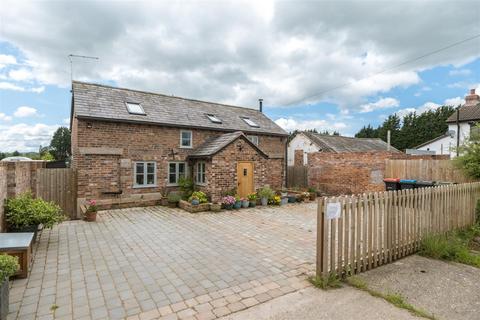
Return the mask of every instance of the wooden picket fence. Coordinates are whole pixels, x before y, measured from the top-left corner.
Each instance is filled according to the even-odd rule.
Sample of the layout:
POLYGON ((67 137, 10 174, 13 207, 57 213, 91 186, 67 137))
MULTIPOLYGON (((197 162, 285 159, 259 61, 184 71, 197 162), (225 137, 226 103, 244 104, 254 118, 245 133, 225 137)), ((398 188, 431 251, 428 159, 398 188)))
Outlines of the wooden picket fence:
POLYGON ((419 248, 421 240, 428 234, 436 234, 470 226, 475 223, 475 210, 476 204, 480 197, 480 182, 409 190, 393 191, 338 197, 326 197, 318 199, 317 238, 317 276, 325 276, 331 273, 339 275, 346 273, 359 273, 396 260, 416 252, 419 248), (339 213, 339 218, 333 218, 333 213, 339 213), (332 210, 339 206, 340 210, 332 210))

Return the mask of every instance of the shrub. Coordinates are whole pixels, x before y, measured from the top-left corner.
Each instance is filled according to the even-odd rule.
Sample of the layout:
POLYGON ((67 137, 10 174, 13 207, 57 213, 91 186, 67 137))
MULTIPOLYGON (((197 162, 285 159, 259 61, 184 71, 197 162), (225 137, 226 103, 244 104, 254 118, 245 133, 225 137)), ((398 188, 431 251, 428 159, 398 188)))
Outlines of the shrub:
POLYGON ((236 201, 234 197, 229 195, 228 195, 222 198, 222 204, 226 205, 226 206, 235 204, 235 200, 236 201))
POLYGON ((278 195, 274 195, 273 197, 269 199, 268 203, 274 205, 280 205, 281 201, 281 197, 278 195))
POLYGON ((30 191, 13 198, 7 200, 5 208, 6 221, 7 221, 9 228, 16 229, 20 229, 41 224, 46 228, 50 228, 55 224, 65 220, 60 207, 54 203, 45 201, 39 198, 34 199, 30 191))
POLYGON ((262 187, 264 188, 260 188, 257 193, 260 198, 264 198, 271 199, 275 195, 273 190, 271 188, 267 187, 262 187))
POLYGON ((189 197, 188 201, 190 202, 194 199, 198 199, 200 203, 207 203, 208 201, 207 197, 205 193, 201 191, 195 191, 197 192, 193 192, 191 196, 189 197))
POLYGON ((476 219, 475 223, 480 225, 480 200, 477 201, 476 210, 476 219))
POLYGON ((14 275, 19 269, 18 257, 16 257, 4 254, 0 254, 0 281, 3 281, 4 279, 8 279, 9 277, 14 275))
POLYGON ((257 195, 256 193, 252 193, 247 195, 247 199, 252 202, 255 202, 257 199, 257 195))
POLYGON ((316 188, 312 187, 310 187, 306 190, 310 193, 312 193, 316 194, 317 192, 316 188))
POLYGON ((187 199, 193 194, 194 190, 194 184, 192 180, 193 179, 182 177, 181 177, 178 182, 179 188, 182 193, 184 199, 187 199))
POLYGON ((172 192, 168 194, 167 198, 169 203, 177 203, 181 200, 181 196, 177 193, 172 192))

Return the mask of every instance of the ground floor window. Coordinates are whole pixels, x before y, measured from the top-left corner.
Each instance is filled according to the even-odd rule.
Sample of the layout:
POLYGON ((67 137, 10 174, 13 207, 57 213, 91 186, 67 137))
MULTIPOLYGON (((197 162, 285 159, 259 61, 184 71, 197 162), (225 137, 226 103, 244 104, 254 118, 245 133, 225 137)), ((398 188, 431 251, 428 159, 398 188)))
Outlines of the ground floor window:
POLYGON ((168 182, 169 184, 173 184, 175 185, 179 183, 180 178, 184 178, 186 177, 186 173, 187 167, 185 162, 170 162, 169 164, 168 177, 168 182))
POLYGON ((135 162, 134 165, 135 187, 151 187, 156 185, 156 162, 143 161, 141 162, 135 162))
POLYGON ((196 165, 196 183, 200 184, 204 184, 206 183, 205 170, 205 162, 198 162, 196 165))

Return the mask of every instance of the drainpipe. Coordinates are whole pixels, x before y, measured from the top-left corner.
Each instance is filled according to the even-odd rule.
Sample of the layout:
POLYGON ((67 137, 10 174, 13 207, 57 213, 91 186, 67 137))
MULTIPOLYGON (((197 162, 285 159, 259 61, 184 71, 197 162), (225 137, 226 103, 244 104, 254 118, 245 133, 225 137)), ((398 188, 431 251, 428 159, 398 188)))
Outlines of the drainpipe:
POLYGON ((285 139, 285 146, 284 163, 284 168, 285 186, 283 187, 287 188, 288 184, 288 175, 287 177, 288 165, 287 159, 288 153, 288 140, 286 137, 281 139, 285 139))
POLYGON ((456 118, 457 130, 457 134, 456 151, 456 155, 458 158, 459 154, 460 136, 460 129, 459 116, 459 112, 460 106, 458 106, 457 109, 456 118))
POLYGON ((391 132, 389 129, 387 132, 387 151, 390 151, 391 147, 391 132))

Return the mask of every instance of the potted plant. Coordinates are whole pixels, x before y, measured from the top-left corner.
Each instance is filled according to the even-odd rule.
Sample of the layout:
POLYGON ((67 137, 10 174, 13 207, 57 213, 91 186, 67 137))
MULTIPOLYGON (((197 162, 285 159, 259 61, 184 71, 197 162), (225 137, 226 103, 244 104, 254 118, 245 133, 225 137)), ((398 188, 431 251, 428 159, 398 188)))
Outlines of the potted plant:
POLYGON ((190 203, 195 206, 200 204, 200 202, 198 198, 199 197, 193 196, 192 195, 189 199, 190 203))
POLYGON ((4 254, 0 254, 0 278, 2 282, 0 288, 0 319, 7 319, 7 315, 9 310, 9 277, 13 276, 19 269, 18 257, 8 255, 4 254))
POLYGON ((233 209, 233 207, 235 203, 235 198, 233 196, 229 195, 226 196, 222 198, 222 203, 225 209, 229 210, 233 209))
POLYGON ((276 205, 280 205, 281 203, 281 196, 277 195, 274 195, 273 197, 269 199, 269 204, 276 205))
POLYGON ((206 203, 208 202, 207 196, 204 192, 200 191, 196 191, 192 193, 192 194, 189 198, 189 202, 190 202, 194 205, 196 205, 206 203), (195 203, 192 202, 194 201, 195 203))
POLYGON ((288 202, 291 203, 295 203, 297 200, 297 196, 295 194, 292 194, 288 195, 288 202))
POLYGON ((281 197, 281 203, 279 204, 284 205, 288 203, 288 196, 286 195, 284 196, 283 194, 281 197))
POLYGON ((262 206, 266 206, 268 203, 269 199, 273 198, 274 194, 273 190, 271 188, 267 187, 264 187, 258 190, 258 196, 260 197, 262 206))
POLYGON ((26 192, 14 198, 8 199, 5 206, 5 216, 9 232, 34 232, 34 240, 36 239, 36 235, 40 225, 45 228, 50 228, 54 225, 64 220, 61 208, 56 204, 52 202, 47 202, 40 198, 34 198, 30 192, 26 192))
POLYGON ((234 209, 240 209, 242 206, 242 202, 239 196, 237 194, 235 197, 234 209))
POLYGON ((220 203, 211 203, 210 206, 210 210, 213 212, 217 212, 221 211, 222 204, 220 203))
POLYGON ((168 197, 168 206, 171 208, 176 208, 178 204, 178 203, 181 199, 181 196, 179 194, 171 192, 170 194, 169 192, 167 199, 168 197))
POLYGON ((250 208, 251 207, 255 207, 256 205, 257 198, 257 194, 256 193, 252 193, 248 195, 247 198, 249 201, 250 208))
POLYGON ((246 198, 241 198, 242 208, 248 208, 249 206, 249 200, 246 198))
POLYGON ((313 201, 316 199, 317 195, 317 190, 313 187, 309 187, 307 191, 309 192, 309 198, 312 202, 313 201))
POLYGON ((87 206, 88 206, 84 216, 84 219, 89 222, 93 222, 96 221, 97 213, 98 209, 96 204, 96 200, 90 200, 87 202, 87 206))

